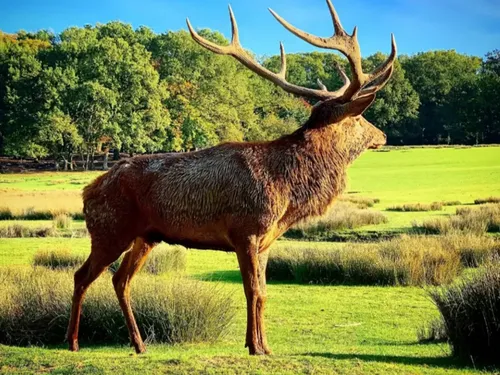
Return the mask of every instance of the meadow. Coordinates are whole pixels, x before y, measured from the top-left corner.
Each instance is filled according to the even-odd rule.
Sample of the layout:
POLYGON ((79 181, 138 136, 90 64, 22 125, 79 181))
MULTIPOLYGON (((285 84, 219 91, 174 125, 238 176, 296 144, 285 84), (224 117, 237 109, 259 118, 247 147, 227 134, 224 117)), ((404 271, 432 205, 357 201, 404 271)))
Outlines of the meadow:
MULTIPOLYGON (((418 340, 418 332, 427 323, 438 317, 439 313, 428 292, 434 288, 430 285, 410 286, 345 285, 310 283, 287 280, 269 282, 266 318, 269 343, 275 354, 264 357, 249 357, 244 346, 246 312, 241 278, 234 254, 220 252, 188 250, 186 254, 185 267, 179 273, 184 277, 217 286, 217 290, 234 298, 235 317, 226 334, 216 342, 171 344, 149 344, 146 355, 135 356, 132 348, 121 343, 91 345, 85 342, 78 353, 68 352, 62 336, 60 345, 33 346, 27 347, 0 345, 0 373, 47 373, 68 374, 72 373, 125 374, 143 373, 202 374, 298 374, 453 374, 496 373, 495 369, 466 365, 451 356, 449 344, 437 342, 424 343, 418 340)), ((379 212, 387 218, 386 222, 349 229, 336 229, 340 233, 411 234, 414 229, 413 223, 452 215, 459 209, 474 207, 474 200, 500 196, 500 147, 475 148, 401 148, 367 152, 350 168, 348 190, 344 196, 345 200, 372 198, 373 206, 363 209, 379 212), (434 202, 454 202, 435 211, 394 211, 388 209, 400 205, 421 203, 426 206, 434 202)), ((53 220, 22 220, 23 214, 31 210, 77 212, 81 210, 80 192, 83 186, 102 172, 48 173, 0 174, 0 207, 5 207, 18 217, 13 220, 0 220, 0 229, 14 224, 36 228, 53 226, 53 220)), ((81 256, 88 254, 90 242, 87 237, 71 236, 72 231, 85 227, 83 221, 74 219, 64 237, 50 236, 43 238, 0 238, 0 267, 18 270, 31 268, 35 254, 41 251, 55 250, 81 256)), ((370 250, 380 244, 368 242, 361 244, 295 241, 284 239, 277 242, 271 250, 276 253, 309 249, 319 252, 329 252, 353 248, 370 250)), ((168 282, 172 275, 155 276, 168 282)), ((109 281, 109 295, 115 296, 109 281)), ((496 239, 497 233, 484 235, 496 239)), ((123 321, 120 329, 127 330, 123 321)))

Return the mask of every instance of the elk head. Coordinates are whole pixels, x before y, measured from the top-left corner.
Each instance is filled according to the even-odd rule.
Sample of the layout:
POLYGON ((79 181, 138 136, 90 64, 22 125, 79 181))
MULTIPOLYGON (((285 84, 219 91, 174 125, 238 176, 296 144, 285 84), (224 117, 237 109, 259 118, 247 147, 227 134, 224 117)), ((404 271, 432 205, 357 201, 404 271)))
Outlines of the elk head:
POLYGON ((338 63, 336 67, 343 81, 343 86, 335 91, 329 91, 325 85, 318 79, 319 90, 298 86, 286 81, 286 57, 283 44, 280 42, 281 62, 281 70, 277 73, 273 72, 262 66, 250 55, 244 50, 239 41, 238 27, 231 6, 229 11, 232 27, 232 40, 229 46, 220 46, 200 36, 193 28, 187 18, 187 24, 192 37, 198 44, 215 53, 223 55, 230 55, 257 74, 279 86, 285 91, 299 96, 319 100, 313 108, 310 119, 304 124, 304 128, 319 128, 334 125, 340 127, 341 133, 352 142, 359 142, 362 148, 378 148, 386 143, 386 135, 361 116, 364 112, 375 100, 376 92, 383 88, 390 78, 393 72, 397 51, 394 35, 392 35, 392 49, 388 59, 369 74, 363 73, 360 49, 357 37, 357 26, 350 36, 343 28, 337 13, 330 0, 327 1, 333 22, 334 30, 333 36, 326 38, 311 35, 293 26, 269 8, 273 16, 288 30, 308 43, 321 48, 337 50, 348 58, 353 78, 351 81, 338 63))

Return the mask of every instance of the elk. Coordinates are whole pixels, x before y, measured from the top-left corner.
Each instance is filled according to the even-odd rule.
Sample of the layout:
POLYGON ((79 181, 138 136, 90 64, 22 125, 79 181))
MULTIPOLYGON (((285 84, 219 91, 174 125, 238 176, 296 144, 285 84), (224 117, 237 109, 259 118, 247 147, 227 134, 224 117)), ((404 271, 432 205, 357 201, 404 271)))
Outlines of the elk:
POLYGON ((83 298, 90 284, 125 251, 122 263, 113 277, 113 284, 128 327, 131 342, 137 353, 145 352, 145 347, 131 308, 130 283, 155 245, 162 241, 197 249, 212 249, 235 252, 241 273, 247 305, 246 347, 251 355, 272 353, 265 338, 264 313, 267 295, 265 272, 271 244, 294 224, 309 217, 322 215, 345 188, 346 168, 366 149, 380 147, 386 143, 386 135, 361 116, 373 102, 377 93, 390 79, 396 57, 396 44, 392 35, 392 50, 387 60, 369 74, 363 73, 356 27, 351 35, 345 31, 331 2, 327 1, 333 22, 334 34, 328 38, 317 37, 297 29, 271 10, 274 17, 288 30, 312 45, 339 51, 347 57, 352 71, 352 80, 338 67, 344 84, 338 91, 330 91, 319 81, 319 89, 300 87, 286 81, 286 56, 281 43, 281 69, 277 74, 262 66, 240 46, 237 25, 231 7, 232 40, 229 46, 220 46, 201 37, 186 20, 193 40, 216 54, 232 56, 252 71, 292 94, 317 100, 307 121, 293 133, 269 142, 224 143, 214 147, 188 153, 138 156, 120 161, 84 189, 83 196, 86 224, 91 237, 91 254, 75 275, 71 315, 67 334, 70 350, 78 350, 78 330, 83 298))

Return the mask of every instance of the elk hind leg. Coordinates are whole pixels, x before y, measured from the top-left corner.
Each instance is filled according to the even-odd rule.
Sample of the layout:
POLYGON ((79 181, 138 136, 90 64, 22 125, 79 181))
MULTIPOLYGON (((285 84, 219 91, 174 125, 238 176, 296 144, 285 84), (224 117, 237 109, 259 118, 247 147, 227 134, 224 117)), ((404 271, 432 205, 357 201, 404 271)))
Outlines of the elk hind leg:
POLYGON ((145 347, 132 310, 130 296, 130 283, 135 274, 140 270, 153 246, 145 242, 143 238, 137 237, 132 248, 125 256, 118 270, 113 277, 113 283, 119 303, 124 315, 129 332, 131 342, 135 349, 136 353, 140 354, 145 352, 145 347))
POLYGON ((91 253, 88 258, 79 270, 77 270, 74 276, 74 289, 70 319, 67 332, 67 339, 69 343, 69 349, 72 351, 79 351, 78 336, 82 306, 85 294, 92 282, 94 282, 107 268, 110 264, 118 258, 121 252, 114 252, 104 251, 104 249, 93 243, 91 253))

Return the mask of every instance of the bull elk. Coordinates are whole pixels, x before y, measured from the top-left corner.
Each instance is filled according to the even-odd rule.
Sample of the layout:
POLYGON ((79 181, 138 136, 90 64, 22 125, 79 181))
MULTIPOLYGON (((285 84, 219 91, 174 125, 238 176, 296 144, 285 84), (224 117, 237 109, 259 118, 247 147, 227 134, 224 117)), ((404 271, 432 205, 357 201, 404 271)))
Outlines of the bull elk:
POLYGON ((308 120, 292 134, 267 142, 224 143, 214 147, 188 153, 139 156, 121 161, 85 188, 83 194, 86 224, 91 237, 91 252, 85 263, 76 273, 68 337, 70 350, 78 351, 78 331, 82 302, 89 285, 113 262, 126 252, 120 267, 113 277, 113 284, 128 327, 131 341, 137 353, 145 352, 145 348, 131 308, 129 283, 141 267, 154 246, 161 241, 198 249, 215 249, 235 252, 242 276, 247 305, 246 346, 251 354, 270 354, 263 323, 266 298, 265 272, 271 244, 295 223, 309 217, 322 215, 344 189, 347 167, 366 149, 380 147, 386 143, 386 135, 361 116, 373 102, 377 93, 390 79, 396 57, 396 43, 392 36, 392 50, 387 60, 369 74, 363 72, 356 27, 351 35, 345 31, 331 2, 326 0, 333 20, 334 36, 327 38, 318 37, 297 29, 271 10, 274 17, 293 34, 317 47, 338 50, 348 58, 352 72, 352 80, 337 66, 344 84, 338 91, 330 91, 319 81, 319 89, 300 87, 286 81, 286 55, 281 44, 281 70, 276 74, 255 61, 240 45, 237 26, 231 7, 232 40, 229 46, 220 46, 199 36, 187 19, 189 30, 194 40, 203 47, 218 54, 232 56, 252 71, 292 94, 318 100, 308 120))

